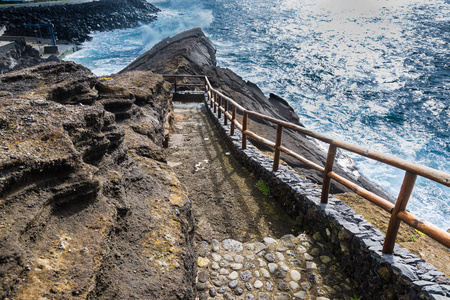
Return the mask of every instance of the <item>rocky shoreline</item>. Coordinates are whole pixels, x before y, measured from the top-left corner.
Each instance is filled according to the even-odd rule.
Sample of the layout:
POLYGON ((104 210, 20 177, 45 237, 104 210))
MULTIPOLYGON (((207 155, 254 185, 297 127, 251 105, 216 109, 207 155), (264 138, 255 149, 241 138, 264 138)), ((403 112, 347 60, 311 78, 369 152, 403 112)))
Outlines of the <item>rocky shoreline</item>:
MULTIPOLYGON (((78 44, 90 39, 89 34, 94 31, 103 31, 136 27, 142 24, 150 23, 156 19, 156 13, 160 10, 145 0, 100 0, 78 4, 43 5, 31 7, 26 6, 8 7, 0 7, 0 25, 5 25, 7 28, 6 35, 15 36, 34 36, 39 35, 39 31, 36 33, 33 28, 25 28, 23 24, 35 24, 52 23, 59 39, 69 41, 78 44)), ((48 37, 46 30, 41 27, 42 37, 48 37)))

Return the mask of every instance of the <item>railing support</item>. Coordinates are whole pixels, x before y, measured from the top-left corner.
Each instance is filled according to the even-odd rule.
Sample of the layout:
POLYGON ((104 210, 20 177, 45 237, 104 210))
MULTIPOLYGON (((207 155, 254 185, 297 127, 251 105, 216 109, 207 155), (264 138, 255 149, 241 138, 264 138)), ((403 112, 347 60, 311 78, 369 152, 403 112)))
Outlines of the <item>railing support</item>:
POLYGON ((331 177, 327 174, 332 171, 337 151, 337 147, 333 145, 330 145, 329 147, 325 169, 323 175, 323 182, 321 198, 321 203, 328 203, 328 199, 330 189, 331 177))
POLYGON ((174 90, 176 94, 177 92, 177 79, 175 76, 174 81, 174 90))
POLYGON ((222 98, 220 95, 216 98, 218 98, 217 101, 218 105, 217 103, 218 109, 218 119, 220 119, 222 114, 221 108, 222 102, 222 98))
POLYGON ((278 170, 279 166, 280 154, 280 147, 281 145, 283 128, 282 125, 278 124, 277 128, 277 132, 275 145, 275 149, 273 166, 273 170, 274 172, 278 170))
POLYGON ((236 107, 234 104, 232 107, 232 115, 231 124, 230 135, 232 136, 234 135, 235 127, 236 111, 236 107))
POLYGON ((401 221, 398 217, 398 213, 405 211, 407 204, 412 193, 417 176, 417 174, 406 172, 399 195, 392 213, 389 224, 382 252, 385 254, 392 254, 393 252, 398 231, 401 221))
POLYGON ((224 99, 224 125, 226 126, 228 122, 227 123, 228 119, 227 115, 228 109, 228 100, 226 99, 224 99))
POLYGON ((214 100, 214 113, 218 112, 217 111, 217 102, 216 104, 217 100, 217 93, 214 93, 214 98, 213 96, 214 100))
POLYGON ((244 149, 244 151, 247 147, 247 137, 245 132, 247 131, 248 127, 248 114, 245 110, 243 114, 242 132, 242 149, 244 149))

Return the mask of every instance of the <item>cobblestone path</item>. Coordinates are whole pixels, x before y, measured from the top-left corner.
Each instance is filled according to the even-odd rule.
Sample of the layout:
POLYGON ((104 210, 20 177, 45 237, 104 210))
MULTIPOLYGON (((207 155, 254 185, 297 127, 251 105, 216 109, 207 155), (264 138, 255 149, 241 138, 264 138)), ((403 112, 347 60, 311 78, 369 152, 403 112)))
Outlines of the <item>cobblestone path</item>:
POLYGON ((307 235, 296 228, 296 222, 289 217, 270 195, 265 194, 257 188, 258 179, 253 177, 251 173, 241 168, 215 134, 213 125, 208 118, 203 104, 175 104, 176 121, 175 128, 169 143, 170 152, 168 162, 176 172, 180 180, 186 187, 193 203, 196 226, 195 240, 198 257, 197 293, 198 299, 274 299, 278 300, 291 299, 351 299, 356 284, 344 275, 337 261, 321 242, 322 238, 319 234, 307 235))

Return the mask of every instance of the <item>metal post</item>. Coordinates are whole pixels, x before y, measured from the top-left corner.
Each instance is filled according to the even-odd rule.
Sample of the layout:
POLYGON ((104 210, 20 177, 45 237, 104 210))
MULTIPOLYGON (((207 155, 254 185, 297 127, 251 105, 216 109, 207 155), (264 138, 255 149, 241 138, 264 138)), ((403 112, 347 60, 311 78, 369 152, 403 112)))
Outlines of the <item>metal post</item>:
POLYGON ((248 115, 246 111, 244 111, 243 115, 242 132, 242 149, 246 149, 247 144, 247 140, 245 132, 247 131, 248 125, 248 115))
POLYGON ((385 254, 392 254, 394 249, 395 243, 396 238, 401 221, 397 216, 399 212, 405 211, 408 201, 412 193, 417 176, 417 174, 406 172, 399 195, 392 213, 389 224, 382 252, 385 254))
POLYGON ((328 203, 329 192, 330 188, 331 179, 328 175, 328 173, 332 171, 337 151, 337 147, 333 145, 330 145, 329 148, 328 152, 327 159, 323 175, 323 182, 321 198, 321 203, 328 203))
POLYGON ((230 135, 232 136, 234 135, 235 127, 236 111, 236 107, 234 104, 232 107, 232 115, 231 124, 230 135))
POLYGON ((273 170, 274 172, 278 170, 279 166, 280 154, 280 147, 281 145, 283 128, 282 125, 278 124, 277 129, 276 141, 275 148, 274 159, 273 166, 273 170))

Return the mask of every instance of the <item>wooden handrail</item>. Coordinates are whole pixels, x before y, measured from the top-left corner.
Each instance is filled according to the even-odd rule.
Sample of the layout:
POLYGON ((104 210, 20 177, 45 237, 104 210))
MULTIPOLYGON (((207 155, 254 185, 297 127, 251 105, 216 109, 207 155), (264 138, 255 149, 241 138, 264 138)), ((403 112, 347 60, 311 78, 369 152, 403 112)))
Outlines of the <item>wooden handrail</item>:
POLYGON ((445 246, 450 248, 450 234, 426 222, 422 222, 416 217, 406 211, 406 206, 413 189, 416 177, 421 176, 450 187, 450 174, 387 154, 367 148, 358 146, 347 142, 341 141, 298 125, 277 119, 260 113, 246 109, 229 97, 213 88, 207 76, 197 75, 162 75, 166 78, 175 78, 175 89, 180 85, 195 86, 191 84, 182 84, 177 82, 176 78, 204 78, 204 87, 212 108, 216 111, 217 106, 220 115, 223 111, 225 125, 228 118, 231 122, 230 134, 234 135, 235 127, 242 132, 242 149, 246 149, 247 136, 275 149, 273 171, 278 170, 280 152, 286 153, 312 168, 323 173, 323 180, 321 202, 327 204, 331 179, 335 180, 391 214, 391 217, 383 248, 383 253, 392 254, 400 222, 402 221, 406 223, 434 239, 445 246), (336 154, 339 148, 383 163, 406 171, 405 178, 395 205, 383 198, 365 189, 337 174, 332 170, 336 154), (329 144, 329 148, 326 165, 323 167, 282 146, 282 129, 290 129, 329 144), (249 115, 277 125, 277 133, 275 142, 268 140, 248 129, 248 119, 249 115), (241 111, 243 116, 241 125, 236 118, 236 111, 241 111), (232 110, 231 114, 227 111, 230 104, 232 110), (223 108, 221 103, 225 103, 223 108))

